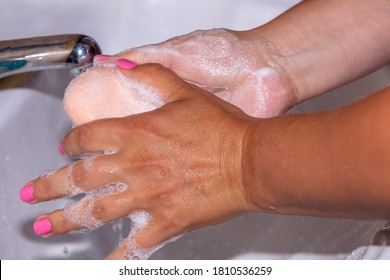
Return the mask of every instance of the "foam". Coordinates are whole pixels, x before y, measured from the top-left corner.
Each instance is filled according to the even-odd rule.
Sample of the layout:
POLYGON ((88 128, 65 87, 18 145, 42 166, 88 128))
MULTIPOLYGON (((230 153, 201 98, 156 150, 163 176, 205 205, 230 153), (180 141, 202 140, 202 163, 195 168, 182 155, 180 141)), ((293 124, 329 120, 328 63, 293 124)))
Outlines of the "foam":
POLYGON ((122 241, 122 246, 123 244, 126 246, 126 250, 125 257, 128 259, 136 259, 143 260, 147 259, 156 251, 162 247, 161 245, 148 249, 143 248, 137 245, 134 239, 135 234, 146 227, 148 223, 153 219, 149 212, 145 211, 137 211, 132 213, 128 216, 131 220, 131 229, 128 237, 122 241))
POLYGON ((135 211, 128 216, 131 220, 131 229, 128 237, 121 242, 121 245, 126 247, 125 258, 133 260, 135 259, 140 260, 145 260, 149 258, 152 254, 161 248, 168 243, 175 241, 183 235, 176 236, 151 248, 146 249, 136 244, 134 237, 136 233, 145 228, 148 224, 153 218, 148 211, 135 211))
POLYGON ((72 175, 73 170, 75 163, 74 163, 69 166, 68 165, 67 174, 64 184, 64 191, 65 195, 70 196, 74 196, 83 193, 83 190, 75 185, 72 175))
POLYGON ((43 173, 40 177, 41 178, 45 178, 53 176, 57 171, 56 169, 50 169, 52 170, 48 170, 43 173))
POLYGON ((114 154, 120 151, 118 150, 120 149, 112 149, 110 150, 106 150, 102 153, 105 155, 109 155, 114 154))
POLYGON ((184 79, 213 93, 228 102, 240 108, 247 114, 251 116, 261 118, 277 116, 287 108, 288 93, 276 69, 269 67, 260 67, 266 62, 258 52, 258 47, 244 40, 240 40, 235 34, 223 29, 215 29, 206 31, 199 30, 178 38, 174 38, 158 45, 151 45, 139 48, 137 52, 144 53, 144 57, 154 57, 160 54, 175 62, 175 72, 184 79), (188 72, 182 69, 190 69, 188 72))
POLYGON ((83 191, 81 188, 77 187, 73 180, 73 178, 72 174, 75 163, 69 165, 66 174, 66 178, 64 184, 64 191, 65 195, 70 196, 74 196, 84 192, 83 191))
POLYGON ((95 202, 98 198, 127 190, 128 186, 123 183, 112 183, 87 193, 85 197, 78 201, 67 204, 64 209, 64 216, 66 220, 74 224, 78 225, 82 227, 82 229, 70 232, 73 233, 88 233, 89 231, 99 227, 103 225, 104 223, 96 219, 93 215, 95 208, 95 202))
POLYGON ((266 117, 279 115, 283 111, 284 101, 287 97, 287 90, 282 86, 282 82, 279 74, 274 68, 268 67, 264 67, 257 70, 252 74, 256 77, 256 82, 257 90, 256 88, 257 98, 257 111, 258 112, 254 113, 260 117, 266 117))
POLYGON ((64 215, 65 219, 74 224, 78 225, 83 228, 79 230, 72 231, 69 233, 89 233, 93 229, 100 227, 104 224, 93 217, 92 213, 94 205, 95 198, 91 195, 86 195, 84 198, 78 201, 67 204, 64 209, 64 215))
POLYGON ((152 87, 133 79, 128 79, 123 73, 118 70, 116 73, 118 77, 121 81, 124 88, 127 92, 131 92, 133 93, 127 97, 131 100, 131 105, 129 102, 129 111, 128 115, 130 114, 134 114, 146 112, 164 106, 165 102, 162 98, 160 93, 152 87))
MULTIPOLYGON (((214 78, 223 78, 220 84, 218 83, 215 87, 225 87, 225 78, 231 77, 248 68, 246 63, 242 60, 236 60, 237 55, 237 51, 235 48, 238 38, 233 34, 222 29, 216 29, 205 32, 201 30, 195 31, 187 35, 187 40, 179 43, 180 47, 179 48, 182 52, 177 50, 178 48, 176 40, 170 40, 156 47, 152 45, 147 48, 150 51, 157 53, 161 53, 162 46, 164 52, 175 58, 176 61, 182 61, 190 64, 202 73, 214 78)), ((186 76, 183 78, 192 80, 190 76, 186 76)))
MULTIPOLYGON (((65 181, 64 193, 68 196, 74 196, 84 192, 81 188, 77 187, 75 183, 74 182, 72 174, 75 163, 74 163, 68 167, 66 180, 65 181)), ((77 156, 77 158, 81 159, 83 164, 84 168, 87 169, 91 168, 94 160, 95 159, 99 156, 104 155, 109 155, 117 153, 120 149, 111 149, 113 150, 108 150, 103 152, 85 153, 77 156)), ((104 167, 104 171, 107 172, 112 173, 117 169, 111 166, 107 166, 109 167, 104 167)), ((46 177, 51 176, 57 171, 53 170, 46 174, 42 175, 42 177, 46 177)))

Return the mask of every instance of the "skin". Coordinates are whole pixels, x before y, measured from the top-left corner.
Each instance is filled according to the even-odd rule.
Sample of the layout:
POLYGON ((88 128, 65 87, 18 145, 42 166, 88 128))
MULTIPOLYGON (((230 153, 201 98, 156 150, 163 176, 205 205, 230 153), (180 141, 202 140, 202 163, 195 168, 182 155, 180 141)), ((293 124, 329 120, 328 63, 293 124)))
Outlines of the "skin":
POLYGON ((198 31, 182 36, 173 38, 163 43, 156 45, 151 45, 123 52, 112 58, 102 60, 98 59, 94 61, 94 66, 104 66, 115 61, 119 57, 132 60, 140 64, 153 62, 162 64, 177 73, 181 78, 210 92, 230 103, 240 108, 249 115, 262 118, 275 116, 280 114, 296 103, 292 88, 285 72, 277 62, 267 53, 269 47, 267 42, 263 40, 255 40, 246 37, 245 32, 239 32, 223 29, 198 31))
MULTIPOLYGON (((222 222, 227 219, 248 210, 248 203, 245 198, 242 184, 241 159, 242 142, 248 122, 256 121, 234 106, 195 86, 183 81, 171 71, 155 64, 145 64, 130 70, 120 70, 130 78, 139 80, 158 88, 167 102, 164 106, 152 112, 120 118, 98 120, 81 125, 68 133, 64 139, 63 146, 66 154, 71 156, 114 149, 119 151, 111 155, 104 155, 94 159, 88 169, 81 160, 73 166, 72 179, 78 187, 85 191, 97 188, 108 183, 119 181, 129 185, 128 191, 102 197, 95 202, 92 214, 95 218, 103 222, 108 222, 128 215, 137 210, 146 210, 153 216, 153 220, 135 236, 138 245, 144 248, 150 248, 178 234, 222 222), (114 172, 107 172, 105 166, 110 166, 114 172), (107 132, 101 134, 102 128, 107 132)), ((64 196, 66 177, 68 166, 51 176, 38 179, 30 183, 34 186, 35 203, 64 196)), ((59 210, 44 216, 50 220, 53 230, 48 236, 65 233, 81 227, 70 223, 65 219, 63 210, 59 210)), ((123 258, 123 251, 112 256, 123 258)))
MULTIPOLYGON (((94 159, 88 169, 82 161, 73 165, 72 178, 76 185, 86 191, 117 181, 125 182, 129 187, 126 191, 98 198, 92 211, 93 217, 105 223, 120 218, 138 210, 148 210, 154 218, 133 237, 137 245, 143 248, 150 248, 181 233, 219 223, 241 213, 252 211, 321 216, 372 219, 388 219, 390 215, 390 144, 389 119, 390 87, 360 101, 338 109, 309 114, 290 115, 261 119, 250 117, 241 110, 205 90, 211 88, 230 91, 232 97, 241 92, 234 89, 245 83, 245 79, 231 80, 223 75, 202 80, 207 75, 176 57, 165 56, 162 62, 152 55, 160 48, 155 46, 153 52, 136 49, 119 55, 142 64, 130 70, 118 69, 127 77, 150 85, 160 92, 167 104, 151 112, 119 118, 99 120, 81 125, 68 133, 63 141, 65 153, 71 156, 107 150, 118 150, 116 154, 102 155, 94 159), (177 74, 157 64, 144 64, 148 60, 158 62, 173 69, 177 74), (199 73, 198 80, 190 80, 191 73, 199 73)), ((227 31, 250 43, 262 54, 260 59, 255 59, 253 69, 266 66, 279 70, 281 84, 288 93, 280 108, 286 108, 361 76, 390 61, 389 1, 331 1, 306 1, 266 25, 250 31, 240 32, 227 31)), ((35 203, 63 197, 68 166, 53 175, 33 180, 35 203)), ((65 233, 80 227, 65 220, 63 209, 44 215, 52 223, 52 232, 45 237, 65 233)), ((120 259, 125 257, 126 246, 122 245, 107 258, 120 259)), ((180 40, 172 48, 180 49, 180 40)), ((162 50, 167 54, 164 44, 162 50)))
MULTIPOLYGON (((245 94, 240 90, 235 93, 234 88, 239 88, 250 82, 244 78, 240 80, 240 74, 211 76, 212 69, 205 67, 199 68, 197 61, 192 59, 193 56, 211 60, 214 56, 201 55, 213 52, 210 41, 228 41, 232 47, 221 55, 221 61, 250 61, 250 68, 257 69, 267 66, 276 69, 280 76, 281 85, 287 92, 286 98, 277 100, 277 104, 268 104, 285 110, 303 101, 319 95, 363 76, 389 63, 390 57, 389 45, 390 41, 390 3, 386 0, 374 0, 370 1, 360 0, 306 0, 266 24, 248 31, 237 31, 221 29, 196 32, 196 44, 199 48, 188 48, 187 45, 194 42, 194 35, 190 34, 174 38, 160 44, 142 47, 125 51, 117 55, 141 64, 150 62, 159 63, 171 69, 184 79, 206 88, 225 88, 232 96, 245 94)), ((276 116, 271 111, 266 117, 276 116)), ((231 100, 225 100, 234 104, 231 100)))

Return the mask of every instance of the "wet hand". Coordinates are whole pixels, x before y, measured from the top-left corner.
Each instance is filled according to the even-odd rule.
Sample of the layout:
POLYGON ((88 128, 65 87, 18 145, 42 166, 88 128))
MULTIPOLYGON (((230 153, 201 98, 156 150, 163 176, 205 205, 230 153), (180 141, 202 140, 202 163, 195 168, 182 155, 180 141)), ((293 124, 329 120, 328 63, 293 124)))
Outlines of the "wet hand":
MULTIPOLYGON (((134 61, 140 64, 152 62, 159 63, 171 69, 183 79, 211 92, 228 102, 237 106, 249 115, 256 117, 269 117, 278 115, 296 103, 291 84, 286 74, 276 60, 272 58, 273 54, 269 43, 262 37, 256 37, 249 32, 239 32, 223 29, 216 29, 205 31, 196 31, 187 35, 176 37, 160 44, 145 46, 123 52, 110 59, 124 58, 134 61)), ((107 57, 99 56, 95 61, 95 65, 105 64, 107 57)))
POLYGON ((242 154, 242 143, 246 128, 253 119, 234 106, 191 84, 184 82, 172 72, 158 65, 146 63, 129 70, 119 69, 127 79, 147 84, 157 90, 166 104, 158 109, 148 112, 125 117, 98 120, 81 125, 70 131, 63 140, 62 150, 69 156, 94 155, 67 166, 48 176, 41 177, 27 184, 30 195, 25 201, 32 203, 38 203, 80 193, 86 193, 85 197, 65 208, 40 216, 34 226, 36 233, 47 237, 85 228, 95 228, 115 220, 128 216, 134 219, 135 227, 127 238, 108 258, 116 259, 131 258, 146 258, 158 248, 160 244, 186 232, 222 222, 236 215, 252 209, 242 182, 241 158, 242 154))

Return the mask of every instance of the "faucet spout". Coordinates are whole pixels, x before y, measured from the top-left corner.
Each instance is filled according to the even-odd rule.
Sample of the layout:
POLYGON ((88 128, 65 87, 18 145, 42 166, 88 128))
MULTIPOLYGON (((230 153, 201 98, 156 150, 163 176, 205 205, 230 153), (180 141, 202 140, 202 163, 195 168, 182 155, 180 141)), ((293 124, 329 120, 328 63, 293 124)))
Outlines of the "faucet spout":
POLYGON ((73 34, 59 35, 21 39, 4 41, 0 41, 0 79, 16 74, 41 70, 60 69, 75 69, 76 72, 91 65, 95 55, 101 53, 100 47, 93 39, 85 35, 73 34))

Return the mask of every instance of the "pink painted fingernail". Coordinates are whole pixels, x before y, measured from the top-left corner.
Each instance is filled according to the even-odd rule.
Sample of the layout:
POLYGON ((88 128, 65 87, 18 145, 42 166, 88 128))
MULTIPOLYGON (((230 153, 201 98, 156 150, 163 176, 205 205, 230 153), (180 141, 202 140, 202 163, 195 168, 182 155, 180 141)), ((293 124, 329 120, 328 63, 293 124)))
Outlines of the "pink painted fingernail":
POLYGON ((25 202, 30 202, 34 200, 35 199, 33 187, 32 185, 27 185, 20 189, 19 193, 20 195, 20 199, 25 202))
POLYGON ((119 59, 116 63, 118 67, 123 69, 127 69, 127 70, 132 68, 136 66, 137 66, 137 64, 129 60, 125 59, 119 59))
POLYGON ((44 218, 36 221, 33 226, 34 230, 34 232, 38 235, 44 235, 50 233, 52 229, 52 226, 49 220, 50 219, 44 218))
POLYGON ((95 55, 94 58, 94 60, 106 60, 111 57, 110 55, 98 54, 100 55, 95 55))
POLYGON ((58 146, 58 150, 61 155, 65 155, 64 149, 63 146, 63 142, 61 142, 63 141, 59 142, 58 146))

